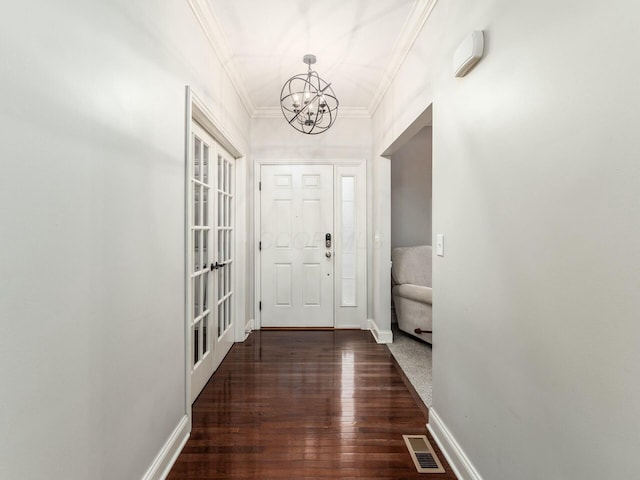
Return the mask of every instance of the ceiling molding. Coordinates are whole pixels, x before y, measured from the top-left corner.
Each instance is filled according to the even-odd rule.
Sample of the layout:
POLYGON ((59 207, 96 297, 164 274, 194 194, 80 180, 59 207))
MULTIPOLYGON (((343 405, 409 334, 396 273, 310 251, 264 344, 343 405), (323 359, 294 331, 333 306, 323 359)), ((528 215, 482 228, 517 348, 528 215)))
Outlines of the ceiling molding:
MULTIPOLYGON (((366 108, 352 107, 338 107, 338 118, 349 119, 370 119, 371 117, 368 110, 366 108)), ((282 118, 283 114, 279 107, 256 107, 251 118, 260 119, 265 119, 282 118)))
POLYGON ((227 74, 243 105, 249 116, 253 116, 256 109, 245 88, 244 83, 234 66, 233 59, 233 54, 216 16, 206 0, 187 0, 197 19, 214 52, 219 59, 224 70, 227 74))
POLYGON ((436 4, 438 0, 417 0, 403 27, 393 50, 394 53, 384 73, 381 81, 368 107, 369 115, 373 116, 407 56, 436 4))

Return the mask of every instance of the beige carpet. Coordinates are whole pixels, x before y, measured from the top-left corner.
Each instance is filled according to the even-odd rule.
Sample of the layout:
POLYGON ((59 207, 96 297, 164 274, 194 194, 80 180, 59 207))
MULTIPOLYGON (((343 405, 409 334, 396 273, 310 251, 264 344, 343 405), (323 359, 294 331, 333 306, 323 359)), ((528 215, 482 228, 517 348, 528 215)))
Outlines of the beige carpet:
POLYGON ((427 407, 431 407, 432 403, 432 349, 430 344, 421 341, 399 330, 396 323, 392 323, 393 339, 393 343, 387 346, 424 403, 427 407))

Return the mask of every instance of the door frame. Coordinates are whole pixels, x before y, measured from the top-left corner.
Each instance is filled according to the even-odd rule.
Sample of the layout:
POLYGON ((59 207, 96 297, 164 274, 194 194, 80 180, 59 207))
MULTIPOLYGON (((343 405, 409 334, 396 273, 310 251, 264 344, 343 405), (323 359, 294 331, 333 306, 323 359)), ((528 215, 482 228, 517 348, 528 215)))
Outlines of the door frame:
MULTIPOLYGON (((313 159, 279 159, 267 158, 255 160, 254 179, 254 257, 253 261, 254 271, 254 295, 253 328, 257 330, 261 329, 261 314, 259 306, 261 294, 261 253, 259 249, 261 212, 261 198, 259 186, 261 179, 261 169, 263 165, 329 165, 333 166, 334 190, 334 237, 337 238, 338 230, 335 224, 337 219, 335 213, 338 207, 336 203, 336 193, 335 182, 338 177, 337 168, 342 167, 348 167, 357 169, 358 175, 361 179, 362 194, 360 199, 364 214, 362 218, 368 218, 367 211, 367 175, 366 160, 361 158, 313 159)), ((338 325, 338 299, 335 263, 334 266, 334 328, 357 329, 367 330, 369 328, 367 316, 367 294, 369 246, 366 240, 367 230, 366 220, 361 233, 363 237, 364 263, 361 267, 361 292, 359 301, 360 317, 357 321, 347 324, 338 325)), ((338 257, 338 251, 334 249, 334 257, 338 257)))
MULTIPOLYGON (((191 328, 189 314, 189 294, 190 270, 189 257, 190 253, 189 236, 190 223, 189 210, 190 201, 189 194, 189 167, 191 159, 191 148, 192 122, 196 122, 234 158, 234 188, 236 193, 245 191, 246 179, 246 160, 240 148, 240 143, 231 135, 198 95, 188 84, 185 88, 185 130, 184 161, 184 216, 183 233, 184 237, 183 290, 183 318, 184 336, 185 412, 188 418, 190 432, 192 421, 191 385, 191 369, 192 347, 191 328)), ((233 281, 234 297, 233 309, 234 317, 232 321, 235 325, 234 332, 234 342, 242 341, 246 338, 245 331, 245 304, 244 297, 246 289, 236 274, 233 281)), ((234 225, 235 232, 233 246, 235 253, 234 261, 236 272, 244 271, 246 264, 246 253, 242 240, 246 235, 246 209, 239 209, 236 202, 234 225)))

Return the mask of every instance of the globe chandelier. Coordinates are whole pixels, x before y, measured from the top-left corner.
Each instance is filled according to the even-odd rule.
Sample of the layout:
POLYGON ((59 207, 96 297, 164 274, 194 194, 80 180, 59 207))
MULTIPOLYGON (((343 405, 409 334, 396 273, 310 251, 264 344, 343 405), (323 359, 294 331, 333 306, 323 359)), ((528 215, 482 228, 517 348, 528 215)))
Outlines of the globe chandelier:
POLYGON ((280 100, 281 109, 287 122, 295 129, 306 134, 319 134, 329 129, 333 124, 337 116, 339 102, 330 84, 323 80, 315 71, 311 69, 311 65, 316 63, 315 55, 308 54, 303 57, 303 62, 308 65, 307 73, 298 74, 286 81, 281 91, 280 100))

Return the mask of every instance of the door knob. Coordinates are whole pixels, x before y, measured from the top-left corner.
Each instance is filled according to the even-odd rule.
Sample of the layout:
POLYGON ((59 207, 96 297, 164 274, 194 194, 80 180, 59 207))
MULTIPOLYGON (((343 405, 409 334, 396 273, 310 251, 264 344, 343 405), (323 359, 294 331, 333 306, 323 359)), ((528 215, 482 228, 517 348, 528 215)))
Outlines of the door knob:
POLYGON ((326 257, 329 258, 333 255, 332 254, 330 251, 327 251, 325 254, 326 257))

